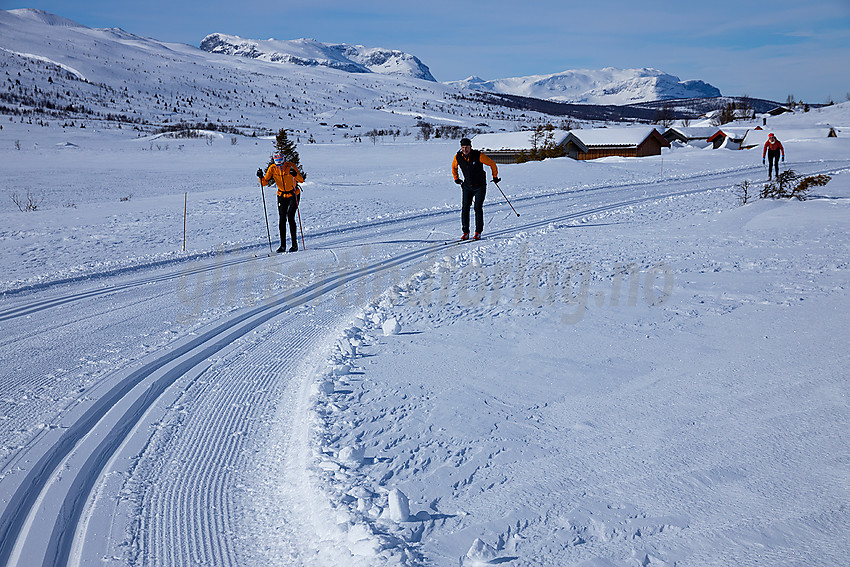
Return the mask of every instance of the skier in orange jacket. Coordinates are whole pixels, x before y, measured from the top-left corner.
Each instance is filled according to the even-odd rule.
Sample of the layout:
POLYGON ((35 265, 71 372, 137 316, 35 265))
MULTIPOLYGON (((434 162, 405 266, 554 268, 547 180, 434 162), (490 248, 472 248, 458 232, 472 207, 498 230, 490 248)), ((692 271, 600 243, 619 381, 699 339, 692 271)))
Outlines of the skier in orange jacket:
POLYGON ((288 251, 293 252, 298 250, 295 217, 300 200, 301 189, 298 185, 305 180, 293 162, 285 161, 281 154, 274 154, 274 161, 263 175, 262 169, 258 169, 257 174, 264 186, 270 185, 273 179, 277 187, 277 195, 279 218, 279 228, 281 245, 276 252, 284 252, 286 243, 285 228, 288 219, 292 244, 288 251))
POLYGON ((768 162, 768 179, 772 179, 772 169, 775 168, 777 179, 779 175, 779 166, 780 152, 782 161, 785 162, 785 155, 784 148, 779 140, 775 137, 774 133, 770 133, 767 140, 764 145, 763 152, 763 165, 765 162, 765 154, 767 154, 768 162))
POLYGON ((463 233, 461 240, 469 239, 470 211, 474 199, 475 223, 475 233, 472 240, 478 240, 484 227, 483 204, 486 193, 486 178, 483 166, 487 165, 491 170, 494 183, 499 182, 497 165, 492 159, 477 150, 473 150, 471 142, 467 137, 460 140, 461 150, 456 153, 452 163, 452 174, 456 183, 461 185, 463 191, 461 216, 463 233), (463 172, 464 180, 459 179, 458 168, 463 172))

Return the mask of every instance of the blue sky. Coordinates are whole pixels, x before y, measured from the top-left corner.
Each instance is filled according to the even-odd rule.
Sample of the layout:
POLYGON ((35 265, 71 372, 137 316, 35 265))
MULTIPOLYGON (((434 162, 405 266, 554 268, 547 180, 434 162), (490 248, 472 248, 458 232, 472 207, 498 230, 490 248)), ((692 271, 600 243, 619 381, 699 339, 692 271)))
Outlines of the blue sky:
POLYGON ((118 0, 41 0, 28 5, 0 0, 2 9, 30 7, 48 11, 92 27, 120 27, 129 32, 169 42, 181 42, 197 46, 207 34, 218 32, 254 39, 291 39, 307 37, 330 43, 347 43, 404 50, 420 58, 440 82, 476 75, 486 79, 553 73, 570 69, 627 68, 652 67, 682 78, 703 80, 719 88, 725 95, 744 95, 782 101, 792 94, 797 101, 824 102, 829 96, 838 103, 850 96, 850 0, 791 0, 687 2, 667 0, 572 2, 560 1, 484 0, 472 1, 300 0, 263 1, 243 0, 149 0, 129 2, 118 0))

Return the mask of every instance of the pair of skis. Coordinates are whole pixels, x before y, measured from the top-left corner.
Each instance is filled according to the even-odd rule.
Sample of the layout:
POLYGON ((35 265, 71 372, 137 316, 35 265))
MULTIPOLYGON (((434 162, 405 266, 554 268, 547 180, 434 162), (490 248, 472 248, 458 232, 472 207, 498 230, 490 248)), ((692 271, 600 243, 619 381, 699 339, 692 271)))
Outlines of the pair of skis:
POLYGON ((483 239, 483 237, 477 239, 471 238, 461 238, 444 242, 445 246, 457 245, 468 242, 477 242, 483 239))

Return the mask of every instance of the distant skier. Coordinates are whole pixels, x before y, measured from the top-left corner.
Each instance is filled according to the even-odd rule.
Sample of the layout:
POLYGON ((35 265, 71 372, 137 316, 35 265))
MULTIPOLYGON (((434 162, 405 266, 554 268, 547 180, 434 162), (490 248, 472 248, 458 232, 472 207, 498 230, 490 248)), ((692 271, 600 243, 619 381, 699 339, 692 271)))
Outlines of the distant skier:
POLYGON ((295 216, 299 205, 301 192, 298 184, 303 182, 304 178, 293 163, 285 161, 281 154, 274 154, 274 163, 270 165, 264 175, 261 168, 256 172, 262 184, 268 187, 273 179, 277 187, 277 197, 279 217, 279 226, 281 245, 277 250, 278 253, 283 252, 286 246, 285 227, 288 220, 292 245, 289 249, 290 253, 298 250, 295 216))
POLYGON ((785 162, 785 154, 784 149, 780 141, 776 138, 774 134, 770 133, 767 140, 764 145, 763 152, 763 165, 765 162, 765 154, 767 155, 768 163, 768 180, 772 179, 772 169, 775 168, 777 179, 779 175, 779 166, 780 152, 782 161, 785 162))
POLYGON ((468 138, 463 138, 460 142, 461 150, 456 153, 452 163, 452 174, 456 183, 462 186, 462 206, 461 217, 463 234, 460 240, 468 240, 470 229, 470 209, 474 200, 475 222, 475 232, 472 240, 479 240, 484 227, 483 204, 486 194, 486 177, 483 165, 489 166, 492 172, 493 182, 498 183, 500 180, 496 163, 478 150, 473 150, 471 142, 468 138), (458 168, 463 172, 463 182, 459 179, 458 168))

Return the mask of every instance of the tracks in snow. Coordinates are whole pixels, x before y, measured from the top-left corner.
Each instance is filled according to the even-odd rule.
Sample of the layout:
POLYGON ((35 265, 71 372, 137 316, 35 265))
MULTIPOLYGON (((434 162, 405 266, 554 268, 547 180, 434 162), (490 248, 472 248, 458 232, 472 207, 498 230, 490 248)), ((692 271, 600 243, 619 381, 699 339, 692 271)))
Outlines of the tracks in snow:
MULTIPOLYGON (((198 493, 197 499, 181 503, 174 530, 150 537, 148 546, 162 545, 162 549, 149 550, 159 559, 168 562, 170 553, 183 553, 198 558, 216 559, 233 558, 231 515, 226 511, 233 503, 227 498, 227 471, 242 458, 238 438, 245 419, 257 416, 249 408, 256 391, 281 391, 270 377, 286 371, 312 346, 318 344, 341 311, 330 310, 309 326, 301 328, 303 340, 292 342, 281 363, 260 355, 247 375, 235 376, 213 367, 217 358, 239 353, 250 334, 268 325, 293 326, 297 309, 328 297, 332 292, 390 270, 408 266, 445 251, 442 243, 412 248, 380 259, 370 258, 361 266, 343 269, 295 291, 285 291, 256 306, 237 311, 129 367, 112 374, 92 388, 51 427, 46 428, 13 456, 0 477, 0 500, 4 505, 0 519, 0 565, 63 565, 76 562, 84 555, 79 546, 89 528, 97 527, 84 516, 92 494, 110 464, 137 433, 148 415, 160 406, 175 384, 198 385, 203 374, 218 389, 215 396, 198 398, 230 410, 196 409, 199 415, 210 416, 194 425, 195 444, 187 443, 177 448, 180 463, 200 462, 208 465, 181 470, 173 486, 162 487, 158 510, 163 513, 187 493, 198 493), (177 551, 162 543, 184 537, 196 542, 184 551, 177 551), (216 456, 197 457, 195 451, 220 451, 216 456), (219 510, 207 518, 199 510, 219 510), (216 437, 209 437, 212 430, 222 432, 216 437)), ((30 302, 0 311, 0 323, 37 312, 184 276, 256 260, 239 257, 205 266, 139 278, 120 285, 30 302)), ((654 192, 641 197, 612 200, 590 208, 581 208, 556 216, 526 220, 512 227, 490 232, 488 236, 498 238, 560 222, 668 198, 723 188, 713 176, 711 186, 682 191, 654 192)), ((378 223, 351 231, 328 233, 319 242, 323 248, 331 248, 376 228, 392 228, 400 223, 425 226, 456 212, 443 211, 378 223)), ((550 209, 553 199, 569 200, 597 193, 599 189, 619 191, 625 187, 608 187, 580 192, 560 192, 525 198, 531 213, 538 203, 550 209)), ((659 184, 636 184, 629 189, 643 186, 659 188, 659 184)))
POLYGON ((86 394, 87 399, 63 416, 60 423, 36 438, 18 453, 9 465, 17 473, 5 475, 0 484, 0 499, 5 505, 0 521, 0 564, 37 565, 63 565, 69 563, 76 530, 89 496, 107 463, 130 435, 138 423, 169 387, 182 377, 203 372, 210 359, 255 329, 352 281, 403 265, 419 256, 418 250, 356 269, 333 275, 297 291, 282 294, 259 306, 243 310, 198 332, 196 336, 181 340, 167 349, 143 361, 138 368, 125 370, 112 375, 86 394), (45 540, 43 531, 32 526, 50 526, 50 536, 45 540))
MULTIPOLYGON (((0 307, 0 323, 85 299, 94 299, 135 289, 140 286, 161 283, 217 270, 232 268, 259 259, 251 254, 221 259, 215 258, 209 263, 187 266, 175 259, 151 267, 178 264, 177 269, 170 269, 155 275, 144 275, 119 284, 105 285, 95 289, 49 297, 17 302, 7 307, 0 307)), ((566 188, 513 198, 514 202, 532 207, 544 200, 549 205, 552 199, 574 200, 587 196, 610 193, 617 193, 644 188, 648 191, 670 184, 679 185, 685 182, 701 183, 709 180, 712 187, 703 187, 694 192, 729 186, 721 183, 739 179, 745 173, 761 172, 761 168, 754 166, 717 173, 707 172, 687 177, 653 181, 639 181, 619 185, 611 184, 576 189, 566 188)), ((443 219, 454 219, 457 215, 457 209, 424 212, 398 218, 361 223, 353 227, 332 228, 313 234, 311 238, 322 249, 332 249, 337 246, 345 246, 376 232, 401 227, 406 230, 413 226, 426 227, 443 219)), ((8 290, 3 294, 8 298, 17 297, 27 292, 47 290, 56 286, 90 280, 93 276, 87 275, 76 278, 65 278, 59 281, 27 286, 8 290)), ((484 208, 489 211, 503 205, 500 198, 491 198, 484 208)), ((511 229, 501 230, 499 234, 505 234, 511 230, 528 229, 527 225, 514 225, 511 229)), ((265 243, 256 247, 265 255, 265 243)), ((822 169, 825 164, 817 161, 814 166, 822 169)), ((120 273, 132 273, 134 269, 122 269, 120 273)), ((137 269, 147 269, 143 266, 137 269)))

